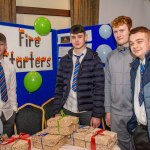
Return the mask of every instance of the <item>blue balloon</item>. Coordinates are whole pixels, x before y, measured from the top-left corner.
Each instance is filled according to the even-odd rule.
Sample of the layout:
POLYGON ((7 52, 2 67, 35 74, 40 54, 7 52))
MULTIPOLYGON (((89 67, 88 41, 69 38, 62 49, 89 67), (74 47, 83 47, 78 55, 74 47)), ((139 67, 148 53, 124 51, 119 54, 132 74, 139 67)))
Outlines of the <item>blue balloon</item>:
POLYGON ((101 25, 99 29, 99 33, 102 38, 107 39, 111 36, 112 32, 112 30, 110 26, 108 25, 101 25))
POLYGON ((104 64, 105 62, 106 64, 107 56, 112 50, 111 47, 105 44, 103 44, 99 46, 96 50, 96 51, 101 59, 101 60, 104 64))

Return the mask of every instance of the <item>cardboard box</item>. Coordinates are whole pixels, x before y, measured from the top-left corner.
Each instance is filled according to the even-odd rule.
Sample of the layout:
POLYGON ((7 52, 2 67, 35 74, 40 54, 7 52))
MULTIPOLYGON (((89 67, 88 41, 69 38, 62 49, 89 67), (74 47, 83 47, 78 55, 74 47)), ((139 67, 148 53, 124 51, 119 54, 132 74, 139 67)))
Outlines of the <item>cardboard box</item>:
POLYGON ((59 116, 52 118, 51 117, 48 121, 47 119, 47 126, 50 127, 64 127, 71 126, 73 124, 78 124, 79 122, 79 118, 78 117, 70 116, 69 115, 64 117, 59 116))
POLYGON ((31 137, 32 144, 34 148, 42 149, 43 147, 42 143, 43 145, 43 137, 45 137, 48 133, 46 129, 42 131, 37 133, 31 137))
POLYGON ((87 149, 104 150, 112 150, 114 146, 115 144, 116 146, 117 140, 117 133, 101 129, 97 128, 96 128, 87 135, 85 136, 86 146, 87 149))
POLYGON ((6 140, 2 143, 0 145, 0 150, 29 150, 29 149, 31 150, 31 143, 30 136, 27 134, 19 134, 21 135, 17 135, 13 136, 6 140))
POLYGON ((32 143, 34 148, 36 148, 44 150, 57 150, 66 143, 66 138, 62 135, 52 135, 47 132, 47 129, 44 130, 40 132, 35 135, 33 135, 31 139, 32 139, 32 143))
POLYGON ((79 124, 71 124, 70 126, 58 127, 47 127, 47 132, 51 134, 57 134, 60 135, 58 134, 63 135, 70 135, 71 134, 79 128, 79 124))
POLYGON ((91 127, 87 126, 82 128, 81 128, 76 131, 73 135, 74 139, 74 145, 77 146, 89 149, 96 150, 112 150, 114 146, 117 142, 117 133, 105 130, 103 130, 99 128, 95 128, 95 129, 91 127))
POLYGON ((94 128, 89 126, 84 126, 86 127, 83 127, 79 129, 73 134, 74 140, 74 145, 77 146, 85 148, 86 146, 85 136, 89 134, 90 132, 94 130, 94 128))

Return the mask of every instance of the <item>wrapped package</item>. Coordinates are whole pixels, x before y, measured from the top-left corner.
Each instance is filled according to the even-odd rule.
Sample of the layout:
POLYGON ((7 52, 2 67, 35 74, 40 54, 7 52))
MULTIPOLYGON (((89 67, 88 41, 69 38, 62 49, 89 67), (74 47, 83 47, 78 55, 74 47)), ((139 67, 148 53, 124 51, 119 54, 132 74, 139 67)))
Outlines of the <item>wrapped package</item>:
POLYGON ((117 140, 117 133, 101 129, 97 128, 96 128, 87 135, 85 137, 86 147, 87 149, 98 150, 112 150, 114 146, 115 144, 116 146, 117 140))
POLYGON ((94 130, 94 128, 89 126, 84 126, 86 127, 82 127, 76 131, 73 135, 74 141, 74 145, 77 146, 85 148, 86 147, 85 136, 89 134, 90 132, 94 130))
POLYGON ((66 136, 66 144, 70 145, 74 145, 74 134, 73 134, 66 136))
POLYGON ((58 127, 47 127, 47 132, 51 134, 55 134, 66 135, 70 135, 71 134, 79 128, 79 124, 71 124, 70 126, 58 127))
POLYGON ((0 134, 0 144, 3 143, 7 138, 8 140, 8 135, 6 134, 0 134))
POLYGON ((71 138, 73 141, 74 145, 85 148, 92 150, 112 150, 114 146, 115 144, 116 146, 117 140, 117 133, 105 130, 99 129, 101 128, 97 128, 93 129, 95 128, 89 126, 85 126, 85 127, 79 129, 73 134, 73 138, 71 138))
POLYGON ((44 150, 57 150, 66 143, 66 138, 62 135, 52 135, 47 132, 47 129, 46 129, 42 131, 37 133, 37 134, 32 136, 31 140, 32 140, 33 147, 36 148, 44 150))
POLYGON ((50 127, 64 127, 69 126, 73 124, 78 124, 79 122, 79 118, 78 117, 70 116, 69 115, 64 117, 59 116, 52 118, 51 117, 48 121, 47 119, 47 126, 50 127))
POLYGON ((43 147, 42 143, 43 145, 43 137, 47 135, 48 133, 46 128, 45 130, 41 130, 43 131, 37 133, 31 137, 32 144, 34 148, 42 149, 43 147))
POLYGON ((50 134, 46 135, 43 139, 43 150, 59 150, 59 148, 63 146, 66 142, 66 138, 64 136, 60 135, 51 135, 50 134))
POLYGON ((78 117, 71 116, 67 116, 61 117, 63 116, 56 116, 58 117, 50 118, 51 119, 47 120, 47 124, 48 128, 46 129, 48 129, 48 133, 53 134, 68 135, 72 134, 75 131, 79 128, 79 121, 78 117))
POLYGON ((29 134, 20 133, 19 135, 16 135, 9 138, 2 143, 1 142, 0 149, 3 150, 31 150, 31 143, 29 134))
POLYGON ((15 144, 12 146, 12 150, 28 150, 29 148, 28 142, 24 140, 17 140, 15 144))

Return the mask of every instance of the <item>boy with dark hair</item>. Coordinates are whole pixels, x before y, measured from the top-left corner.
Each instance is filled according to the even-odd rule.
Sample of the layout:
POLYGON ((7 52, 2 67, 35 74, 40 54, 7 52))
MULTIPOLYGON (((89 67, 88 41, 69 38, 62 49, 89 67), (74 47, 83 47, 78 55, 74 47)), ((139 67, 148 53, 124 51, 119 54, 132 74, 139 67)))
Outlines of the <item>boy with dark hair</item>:
POLYGON ((150 150, 150 31, 148 28, 141 26, 142 27, 137 27, 131 30, 130 35, 129 42, 131 51, 136 58, 132 63, 131 66, 131 82, 133 109, 133 115, 131 119, 128 123, 128 128, 129 130, 133 135, 134 142, 136 150, 150 150))
POLYGON ((54 113, 57 114, 59 113, 61 109, 63 109, 65 114, 66 114, 79 117, 80 124, 83 125, 90 125, 94 127, 99 127, 100 123, 100 117, 103 115, 104 111, 104 74, 102 62, 98 56, 98 54, 86 46, 86 44, 87 36, 83 26, 79 25, 75 25, 71 27, 70 35, 70 39, 73 46, 73 48, 68 51, 68 54, 61 58, 57 75, 56 91, 54 103, 54 113))
POLYGON ((7 43, 6 38, 4 34, 0 33, 0 117, 2 121, 3 125, 3 131, 4 135, 5 133, 10 137, 14 132, 14 127, 15 117, 17 109, 16 91, 16 72, 14 66, 10 63, 4 59, 3 54, 7 47, 7 43))

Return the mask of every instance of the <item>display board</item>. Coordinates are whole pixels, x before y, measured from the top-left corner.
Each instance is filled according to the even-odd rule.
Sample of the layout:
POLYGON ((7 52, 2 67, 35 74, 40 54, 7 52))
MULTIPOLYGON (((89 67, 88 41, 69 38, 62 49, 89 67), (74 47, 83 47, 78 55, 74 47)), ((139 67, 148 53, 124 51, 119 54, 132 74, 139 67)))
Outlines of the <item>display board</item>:
MULTIPOLYGON (((108 53, 115 49, 116 47, 116 43, 113 35, 112 30, 109 24, 104 25, 88 26, 85 27, 85 28, 87 36, 88 34, 88 39, 86 43, 88 47, 94 50, 95 51, 97 51, 104 64, 105 64, 108 53)), ((57 31, 58 39, 58 49, 59 53, 58 54, 58 58, 60 58, 66 54, 68 53, 68 51, 72 46, 70 42, 70 29, 62 29, 57 31)))
POLYGON ((7 55, 4 57, 9 61, 14 64, 14 65, 16 69, 17 85, 17 96, 18 106, 20 106, 26 103, 30 102, 35 104, 40 105, 47 100, 52 97, 54 97, 55 85, 56 81, 57 61, 57 31, 52 29, 50 33, 46 36, 41 36, 37 34, 32 26, 21 25, 19 24, 15 24, 0 22, 0 32, 4 34, 6 36, 7 40, 7 55), (33 92, 30 92, 25 88, 24 83, 24 79, 27 74, 32 71, 36 71, 37 72, 41 75, 42 79, 42 83, 40 87, 40 88, 33 92))
MULTIPOLYGON (((33 26, 28 26, 19 24, 15 24, 0 22, 0 32, 4 34, 7 39, 7 43, 8 47, 6 53, 5 58, 7 61, 11 61, 14 65, 16 69, 17 85, 17 95, 18 107, 26 103, 32 103, 41 106, 44 102, 53 97, 54 97, 56 80, 57 68, 59 61, 58 61, 61 57, 65 55, 72 46, 70 42, 70 29, 51 30, 49 34, 45 36, 41 36, 36 33, 33 26), (33 92, 29 92, 24 85, 24 80, 26 75, 31 72, 37 72, 41 75, 42 79, 42 83, 39 89, 33 92)), ((116 48, 116 44, 112 32, 110 25, 98 25, 96 26, 86 26, 85 28, 88 36, 87 47, 89 47, 95 51, 97 51, 104 64, 108 53, 116 48)))

